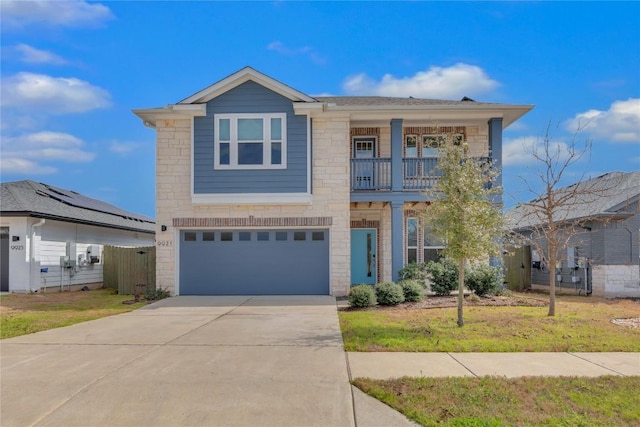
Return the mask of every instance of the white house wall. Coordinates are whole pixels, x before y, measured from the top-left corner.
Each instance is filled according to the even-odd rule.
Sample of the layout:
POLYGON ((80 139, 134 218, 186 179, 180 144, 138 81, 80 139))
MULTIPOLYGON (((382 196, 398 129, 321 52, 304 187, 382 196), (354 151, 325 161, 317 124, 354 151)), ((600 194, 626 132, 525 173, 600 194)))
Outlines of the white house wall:
POLYGON ((31 225, 39 223, 40 219, 28 218, 3 218, 1 226, 10 226, 9 236, 20 235, 20 244, 24 244, 24 251, 10 249, 9 288, 11 292, 21 292, 36 291, 45 289, 60 290, 61 282, 65 289, 70 286, 101 283, 103 278, 102 252, 105 245, 130 247, 151 246, 155 244, 154 234, 114 229, 110 228, 48 220, 41 226, 34 228, 34 261, 31 265, 31 275, 29 259, 31 225), (91 244, 100 248, 100 263, 80 265, 77 261, 81 253, 86 259, 86 250, 91 244), (66 255, 67 242, 75 243, 75 255, 69 257, 76 261, 76 267, 72 269, 61 269, 60 264, 60 257, 66 255))

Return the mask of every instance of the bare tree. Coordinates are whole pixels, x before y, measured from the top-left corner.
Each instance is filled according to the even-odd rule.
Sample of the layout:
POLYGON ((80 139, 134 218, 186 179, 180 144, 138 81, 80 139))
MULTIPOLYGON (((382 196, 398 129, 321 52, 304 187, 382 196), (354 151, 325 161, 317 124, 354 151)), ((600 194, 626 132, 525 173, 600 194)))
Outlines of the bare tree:
POLYGON ((530 201, 521 203, 508 213, 508 222, 519 232, 518 236, 540 254, 542 265, 548 266, 549 276, 549 316, 556 316, 556 265, 565 258, 563 252, 571 241, 581 234, 585 233, 587 223, 594 219, 593 208, 601 198, 610 192, 616 185, 615 179, 605 180, 597 180, 585 179, 586 168, 575 183, 566 187, 561 187, 563 179, 571 172, 576 164, 590 155, 592 143, 588 139, 578 141, 579 128, 574 134, 569 143, 555 143, 550 136, 550 126, 548 124, 542 143, 527 148, 535 160, 535 179, 522 179, 528 192, 535 197, 530 201))

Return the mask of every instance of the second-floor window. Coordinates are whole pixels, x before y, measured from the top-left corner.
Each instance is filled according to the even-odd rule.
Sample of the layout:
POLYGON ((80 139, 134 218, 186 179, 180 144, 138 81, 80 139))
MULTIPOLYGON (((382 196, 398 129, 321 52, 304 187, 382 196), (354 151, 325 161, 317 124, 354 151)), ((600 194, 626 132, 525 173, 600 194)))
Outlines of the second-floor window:
POLYGON ((286 169, 286 113, 275 113, 273 114, 218 114, 214 116, 215 123, 214 142, 215 155, 214 165, 215 169, 286 169))

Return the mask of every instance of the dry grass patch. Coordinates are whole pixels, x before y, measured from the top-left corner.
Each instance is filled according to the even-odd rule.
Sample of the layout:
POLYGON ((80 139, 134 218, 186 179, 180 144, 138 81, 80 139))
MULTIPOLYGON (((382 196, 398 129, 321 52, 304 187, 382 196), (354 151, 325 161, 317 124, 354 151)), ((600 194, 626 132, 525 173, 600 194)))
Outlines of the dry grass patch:
POLYGON ((365 392, 389 405, 423 426, 538 426, 542 425, 565 426, 640 426, 640 406, 638 402, 638 391, 640 387, 640 377, 621 377, 607 376, 594 378, 558 377, 554 378, 530 377, 511 379, 493 377, 471 378, 404 378, 384 381, 358 378, 353 383, 365 392))
POLYGON ((547 307, 481 306, 465 307, 465 326, 461 328, 456 325, 456 312, 454 307, 441 308, 354 311, 340 311, 340 322, 347 351, 473 352, 538 352, 577 351, 581 352, 624 351, 640 351, 640 329, 619 326, 611 322, 612 318, 636 318, 640 309, 640 302, 629 300, 608 300, 591 297, 559 296, 557 304, 557 317, 547 317, 547 307))
POLYGON ((112 315, 128 312, 145 305, 145 303, 126 305, 121 302, 132 298, 131 296, 114 294, 112 290, 106 289, 101 289, 84 292, 65 292, 4 295, 0 299, 0 338, 4 339, 69 325, 112 315))

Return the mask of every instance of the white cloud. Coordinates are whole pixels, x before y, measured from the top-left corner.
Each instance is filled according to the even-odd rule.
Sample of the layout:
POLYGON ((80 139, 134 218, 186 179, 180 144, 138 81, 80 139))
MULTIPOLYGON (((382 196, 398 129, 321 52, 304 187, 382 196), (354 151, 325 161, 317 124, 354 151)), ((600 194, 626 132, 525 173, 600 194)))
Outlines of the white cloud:
POLYGON ((44 175, 56 173, 58 169, 54 167, 40 165, 34 161, 12 157, 7 157, 4 153, 1 159, 0 157, 0 168, 3 174, 30 175, 44 175))
POLYGON ((308 57, 311 61, 319 65, 322 65, 326 63, 326 60, 313 49, 312 47, 306 46, 299 48, 290 48, 286 46, 280 41, 273 41, 267 46, 267 50, 271 50, 284 55, 289 56, 304 55, 308 57))
POLYGON ((431 66, 427 71, 421 71, 410 77, 397 78, 390 74, 385 74, 380 81, 376 81, 363 73, 347 78, 343 85, 345 92, 351 95, 371 95, 401 97, 456 99, 466 96, 471 97, 488 92, 499 86, 498 82, 491 79, 483 69, 477 66, 461 63, 448 67, 431 66))
POLYGON ((572 132, 579 130, 590 134, 595 138, 612 142, 621 142, 640 143, 640 98, 630 98, 625 101, 617 101, 613 102, 607 111, 592 109, 582 113, 578 113, 575 117, 569 120, 565 123, 565 127, 572 132))
POLYGON ((20 28, 33 25, 41 26, 72 27, 91 28, 101 26, 108 20, 115 18, 109 8, 99 3, 88 3, 84 1, 61 1, 41 0, 37 1, 3 0, 0 3, 0 12, 2 16, 2 25, 6 28, 20 28))
MULTIPOLYGON (((536 136, 523 136, 515 138, 505 138, 502 152, 503 166, 509 166, 532 165, 538 162, 532 153, 538 153, 542 155, 545 143, 543 138, 536 136)), ((568 145, 562 141, 549 141, 549 150, 552 155, 556 156, 560 159, 566 159, 569 154, 568 145)))
POLYGON ((47 174, 54 173, 59 169, 47 163, 52 162, 81 163, 90 162, 95 158, 95 154, 85 150, 85 142, 71 134, 47 131, 43 131, 12 137, 2 137, 0 147, 2 154, 1 163, 3 173, 28 174, 47 174))
POLYGON ((20 44, 14 47, 21 55, 20 61, 30 64, 38 64, 61 65, 68 63, 65 59, 49 51, 41 50, 25 44, 20 44))
POLYGON ((112 152, 123 156, 128 154, 137 148, 139 145, 138 143, 128 142, 112 141, 109 146, 109 150, 112 152))
POLYGON ((78 113, 89 111, 95 109, 108 107, 110 103, 110 94, 106 90, 76 78, 64 78, 26 72, 21 72, 15 75, 3 79, 1 83, 2 89, 2 106, 15 108, 32 112, 37 111, 53 114, 78 113))

